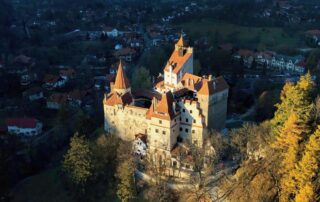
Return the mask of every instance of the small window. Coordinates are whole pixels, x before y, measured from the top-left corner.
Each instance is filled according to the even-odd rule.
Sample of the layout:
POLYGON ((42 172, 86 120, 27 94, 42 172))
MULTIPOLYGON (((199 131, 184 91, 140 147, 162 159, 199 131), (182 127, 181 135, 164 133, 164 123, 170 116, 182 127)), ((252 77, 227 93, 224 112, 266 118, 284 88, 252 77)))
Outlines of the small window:
POLYGON ((175 122, 178 120, 174 119, 175 122))
POLYGON ((166 133, 166 131, 162 131, 162 134, 165 135, 166 133))
POLYGON ((195 133, 195 130, 192 130, 192 133, 195 133))
POLYGON ((157 129, 155 129, 155 132, 158 133, 160 131, 157 129))
POLYGON ((173 161, 172 164, 173 167, 177 167, 177 162, 175 161, 173 161))
POLYGON ((194 118, 193 123, 196 123, 196 120, 194 118))
POLYGON ((180 131, 182 131, 182 127, 180 127, 180 131))
POLYGON ((188 164, 186 164, 186 169, 190 169, 190 165, 188 164))
POLYGON ((159 120, 159 124, 162 124, 162 120, 159 120))
POLYGON ((192 110, 190 110, 190 114, 192 114, 192 110))
POLYGON ((184 109, 181 111, 185 112, 185 109, 184 109))
POLYGON ((181 121, 182 120, 180 116, 179 120, 181 121))
POLYGON ((186 118, 186 122, 188 123, 188 118, 186 118))
POLYGON ((186 127, 185 132, 188 132, 188 129, 186 127))

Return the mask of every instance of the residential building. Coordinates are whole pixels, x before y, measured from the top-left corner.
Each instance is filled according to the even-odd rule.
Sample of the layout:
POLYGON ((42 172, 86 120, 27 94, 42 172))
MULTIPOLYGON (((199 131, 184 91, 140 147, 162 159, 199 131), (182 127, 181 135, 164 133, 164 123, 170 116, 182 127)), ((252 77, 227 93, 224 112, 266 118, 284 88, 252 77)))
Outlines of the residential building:
POLYGON ((37 120, 33 118, 10 118, 6 120, 6 123, 8 131, 11 134, 15 134, 21 136, 34 136, 38 135, 42 133, 42 130, 43 124, 37 120))

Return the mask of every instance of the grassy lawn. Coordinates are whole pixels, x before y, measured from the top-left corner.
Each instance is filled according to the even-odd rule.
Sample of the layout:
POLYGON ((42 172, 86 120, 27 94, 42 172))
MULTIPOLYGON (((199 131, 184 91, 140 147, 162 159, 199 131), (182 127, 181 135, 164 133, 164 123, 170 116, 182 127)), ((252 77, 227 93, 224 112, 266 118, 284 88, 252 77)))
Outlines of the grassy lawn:
POLYGON ((25 202, 29 201, 38 202, 44 201, 49 202, 71 202, 73 201, 68 191, 63 188, 64 186, 62 183, 58 168, 54 168, 43 172, 37 175, 28 178, 20 183, 15 189, 13 193, 13 198, 14 196, 13 202, 25 202))
POLYGON ((285 47, 294 48, 298 47, 304 44, 301 38, 301 33, 285 32, 284 29, 280 28, 246 27, 215 20, 205 20, 194 22, 196 21, 187 22, 180 24, 176 25, 176 28, 181 29, 185 31, 193 37, 197 38, 199 37, 208 36, 211 43, 216 40, 218 34, 220 41, 226 42, 230 42, 241 46, 252 45, 261 50, 268 49, 277 49, 285 47))

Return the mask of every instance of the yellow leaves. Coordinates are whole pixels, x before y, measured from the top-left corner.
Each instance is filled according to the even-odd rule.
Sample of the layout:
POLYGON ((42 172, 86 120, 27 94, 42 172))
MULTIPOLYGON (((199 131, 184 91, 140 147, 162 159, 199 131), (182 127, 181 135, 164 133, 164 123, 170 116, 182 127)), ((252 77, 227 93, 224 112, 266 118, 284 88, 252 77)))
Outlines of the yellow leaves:
POLYGON ((314 194, 315 196, 313 185, 309 182, 303 186, 299 191, 294 200, 296 202, 313 202, 314 200, 314 194))
POLYGON ((297 85, 300 86, 298 87, 306 91, 309 91, 315 87, 315 83, 312 80, 311 74, 309 72, 305 75, 300 77, 300 79, 297 85))

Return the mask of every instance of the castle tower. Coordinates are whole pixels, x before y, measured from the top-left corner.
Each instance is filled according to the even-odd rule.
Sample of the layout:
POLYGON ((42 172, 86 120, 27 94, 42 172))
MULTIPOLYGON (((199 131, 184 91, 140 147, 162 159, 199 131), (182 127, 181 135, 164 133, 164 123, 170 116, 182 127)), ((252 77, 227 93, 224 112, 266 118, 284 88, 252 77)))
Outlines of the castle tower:
POLYGON ((178 51, 179 49, 183 49, 185 46, 184 40, 182 34, 181 35, 178 41, 175 45, 175 51, 178 51))
POLYGON ((175 45, 175 48, 170 57, 164 69, 164 82, 165 86, 166 86, 164 91, 169 90, 174 91, 180 81, 185 73, 189 73, 192 74, 193 72, 193 48, 191 47, 186 47, 186 45, 183 36, 181 35, 179 39, 175 45))
POLYGON ((206 127, 210 129, 216 129, 220 130, 224 128, 226 119, 227 109, 227 105, 228 91, 229 87, 223 77, 219 77, 214 79, 211 78, 207 79, 203 79, 201 87, 197 93, 198 100, 203 113, 204 114, 206 127))
POLYGON ((114 87, 113 85, 112 91, 114 91, 118 93, 119 95, 123 95, 128 92, 131 92, 131 89, 129 81, 125 73, 123 67, 121 59, 120 61, 116 77, 114 87))
POLYGON ((149 140, 149 144, 151 149, 156 149, 164 151, 170 151, 173 147, 177 141, 179 133, 179 124, 178 122, 179 118, 179 114, 175 110, 174 101, 172 93, 169 90, 167 93, 163 94, 161 99, 158 103, 154 101, 150 108, 150 118, 149 135, 150 133, 149 140))

